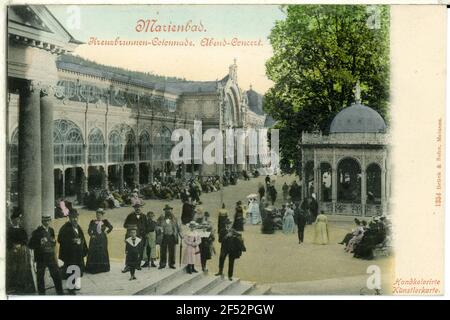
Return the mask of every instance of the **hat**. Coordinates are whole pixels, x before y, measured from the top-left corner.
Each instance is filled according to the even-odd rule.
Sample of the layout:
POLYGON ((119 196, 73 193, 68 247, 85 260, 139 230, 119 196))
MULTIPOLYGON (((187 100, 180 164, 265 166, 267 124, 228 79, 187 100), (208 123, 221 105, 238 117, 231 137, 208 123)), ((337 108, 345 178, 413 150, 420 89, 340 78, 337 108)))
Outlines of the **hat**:
POLYGON ((210 217, 210 215, 208 211, 207 211, 205 212, 204 213, 205 218, 206 217, 210 217))
POLYGON ((188 225, 190 227, 196 227, 198 225, 195 221, 191 221, 188 225))
POLYGON ((96 213, 99 213, 103 215, 104 213, 105 215, 105 210, 102 208, 100 208, 96 210, 96 213))
POLYGON ((236 205, 241 205, 242 204, 242 200, 241 202, 240 200, 236 202, 236 205))
POLYGON ((72 209, 70 210, 69 211, 69 217, 78 217, 79 215, 79 214, 76 209, 72 209))
POLYGON ((14 206, 13 211, 10 217, 11 219, 15 219, 21 217, 22 215, 18 207, 15 207, 14 206))
POLYGON ((43 215, 41 219, 43 221, 48 221, 52 220, 52 217, 47 215, 43 215))
POLYGON ((170 207, 167 203, 163 209, 165 211, 171 210, 174 208, 170 207))
POLYGON ((127 230, 137 230, 137 225, 132 224, 134 225, 129 225, 127 226, 127 230))
POLYGON ((137 203, 133 204, 133 208, 139 208, 143 206, 138 202, 135 202, 137 203))

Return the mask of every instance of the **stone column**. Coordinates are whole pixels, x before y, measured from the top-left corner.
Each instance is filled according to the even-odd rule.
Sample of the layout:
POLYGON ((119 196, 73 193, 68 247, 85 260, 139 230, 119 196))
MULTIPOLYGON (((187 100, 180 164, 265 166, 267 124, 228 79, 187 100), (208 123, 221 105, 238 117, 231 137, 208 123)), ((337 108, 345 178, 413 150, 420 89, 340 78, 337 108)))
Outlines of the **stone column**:
POLYGON ((386 175, 387 173, 385 168, 383 168, 381 174, 381 197, 382 213, 386 214, 387 209, 386 194, 386 175))
POLYGON ((333 164, 332 171, 332 179, 331 183, 332 189, 332 198, 333 214, 336 214, 337 195, 337 170, 335 166, 335 164, 333 164))
POLYGON ((19 111, 18 170, 19 180, 18 178, 19 206, 24 218, 24 226, 29 236, 30 234, 41 223, 42 209, 42 182, 41 159, 41 136, 40 107, 40 89, 35 81, 27 81, 20 90, 19 107, 19 111))
POLYGON ((41 138, 40 136, 41 144, 41 175, 42 213, 54 217, 54 211, 55 201, 54 196, 55 192, 54 183, 54 158, 53 135, 53 98, 51 95, 51 90, 43 92, 40 99, 40 114, 41 138))
POLYGON ((137 142, 135 146, 135 168, 133 180, 134 180, 135 188, 136 186, 139 190, 140 181, 140 177, 139 158, 139 140, 137 137, 136 142, 137 142))
POLYGON ((123 164, 119 164, 118 166, 119 174, 119 190, 122 194, 123 191, 124 183, 124 166, 123 164))
POLYGON ((365 166, 361 172, 361 205, 362 215, 364 218, 366 211, 366 207, 367 189, 367 183, 365 166))

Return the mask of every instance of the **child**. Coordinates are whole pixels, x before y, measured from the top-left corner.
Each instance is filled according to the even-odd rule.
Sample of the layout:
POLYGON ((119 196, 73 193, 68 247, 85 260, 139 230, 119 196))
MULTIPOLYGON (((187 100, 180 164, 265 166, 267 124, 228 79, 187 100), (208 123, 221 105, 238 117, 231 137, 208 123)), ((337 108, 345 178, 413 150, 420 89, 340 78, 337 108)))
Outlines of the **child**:
POLYGON ((141 255, 142 249, 142 242, 141 238, 137 237, 137 226, 131 225, 128 230, 130 236, 125 240, 126 244, 125 252, 126 254, 126 266, 129 270, 131 275, 130 280, 136 280, 135 274, 135 270, 139 268, 142 259, 141 255))

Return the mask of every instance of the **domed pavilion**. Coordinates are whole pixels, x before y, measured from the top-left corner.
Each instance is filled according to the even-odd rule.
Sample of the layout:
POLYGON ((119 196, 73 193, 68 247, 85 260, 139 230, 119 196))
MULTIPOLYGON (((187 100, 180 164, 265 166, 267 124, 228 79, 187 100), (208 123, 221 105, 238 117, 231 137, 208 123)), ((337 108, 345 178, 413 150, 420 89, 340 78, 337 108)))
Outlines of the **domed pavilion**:
POLYGON ((314 194, 319 204, 319 209, 328 214, 347 215, 369 217, 377 215, 386 214, 388 209, 388 200, 390 193, 390 172, 388 164, 389 154, 386 123, 379 113, 370 107, 361 104, 359 87, 357 84, 356 93, 356 102, 340 111, 334 118, 330 126, 329 134, 325 135, 320 132, 308 133, 303 131, 300 144, 302 159, 302 187, 303 197, 310 197, 314 194))

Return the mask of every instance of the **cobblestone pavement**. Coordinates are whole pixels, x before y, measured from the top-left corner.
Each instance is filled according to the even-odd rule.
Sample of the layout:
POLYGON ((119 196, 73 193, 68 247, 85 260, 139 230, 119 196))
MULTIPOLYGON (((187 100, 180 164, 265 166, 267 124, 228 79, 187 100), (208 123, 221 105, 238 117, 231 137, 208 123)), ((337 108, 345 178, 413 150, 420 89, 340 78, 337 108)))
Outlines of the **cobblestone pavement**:
MULTIPOLYGON (((296 233, 287 235, 279 231, 271 235, 265 235, 260 232, 260 226, 246 225, 243 235, 247 249, 246 253, 235 263, 235 276, 245 280, 261 283, 280 283, 329 279, 360 276, 366 275, 367 267, 374 264, 380 267, 383 274, 389 275, 393 268, 393 258, 382 258, 372 261, 366 261, 353 258, 351 254, 345 253, 342 246, 337 244, 352 227, 352 218, 330 217, 329 227, 331 238, 330 244, 322 246, 312 244, 313 234, 313 226, 307 226, 305 232, 305 243, 301 245, 298 244, 296 233)), ((122 227, 126 215, 132 211, 131 207, 107 210, 106 218, 116 227, 109 236, 109 247, 111 261, 124 261, 124 235, 125 231, 122 227)), ((223 201, 230 212, 230 218, 233 219, 235 202, 239 200, 245 201, 248 194, 256 192, 258 183, 264 181, 264 176, 246 181, 239 180, 238 185, 225 187, 223 194, 223 201)), ((217 211, 221 203, 221 192, 202 194, 203 208, 210 213, 215 227, 217 222, 217 211)), ((179 217, 181 213, 181 202, 178 198, 169 202, 160 200, 145 200, 144 212, 151 210, 159 214, 167 202, 174 208, 174 213, 179 217)), ((278 199, 275 205, 278 207, 282 205, 281 187, 284 181, 290 182, 294 180, 294 176, 277 176, 276 181, 276 187, 278 191, 278 199)), ((93 211, 80 209, 80 224, 85 232, 89 222, 95 215, 93 211)), ((209 273, 216 273, 218 269, 218 256, 221 247, 216 241, 215 246, 217 253, 208 263, 209 273)), ((66 219, 59 219, 54 222, 56 232, 66 219)), ((294 289, 290 287, 286 292, 292 294, 294 289)), ((177 267, 179 258, 179 252, 177 252, 177 267)))

